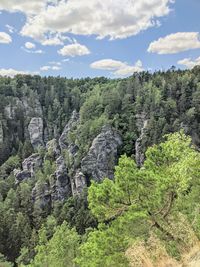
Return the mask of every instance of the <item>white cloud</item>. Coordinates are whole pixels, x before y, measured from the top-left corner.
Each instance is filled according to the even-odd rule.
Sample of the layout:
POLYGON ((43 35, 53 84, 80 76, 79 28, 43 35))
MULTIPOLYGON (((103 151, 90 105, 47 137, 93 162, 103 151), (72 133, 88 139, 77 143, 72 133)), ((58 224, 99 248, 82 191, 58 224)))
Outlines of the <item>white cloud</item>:
POLYGON ((61 62, 54 61, 50 61, 52 62, 49 62, 49 64, 56 65, 60 66, 61 64, 61 62))
POLYGON ((40 49, 36 50, 27 49, 23 47, 20 48, 23 49, 25 52, 35 54, 40 54, 44 53, 44 51, 40 49))
POLYGON ((82 1, 78 0, 63 0, 57 1, 52 5, 45 5, 46 1, 36 0, 32 1, 12 0, 10 1, 5 1, 4 6, 9 6, 10 10, 17 9, 26 13, 30 12, 36 14, 33 16, 28 15, 26 23, 22 29, 21 33, 22 35, 31 37, 40 41, 45 39, 45 34, 50 33, 69 33, 83 35, 95 35, 100 39, 107 36, 111 39, 124 38, 138 34, 138 33, 151 27, 159 25, 158 19, 169 14, 170 10, 170 4, 174 0, 114 0, 108 0, 104 1, 100 0, 86 0, 82 1), (7 2, 16 2, 15 5, 7 4, 7 2), (35 5, 31 8, 31 2, 35 5))
POLYGON ((125 62, 115 60, 111 59, 104 59, 92 63, 90 66, 90 67, 94 69, 107 70, 112 71, 113 74, 120 76, 125 76, 133 74, 135 72, 139 72, 143 71, 142 64, 143 63, 139 60, 134 64, 136 65, 130 65, 125 62))
POLYGON ((177 32, 179 33, 170 34, 163 38, 159 38, 158 40, 151 43, 148 48, 148 52, 150 52, 160 54, 172 54, 177 53, 188 50, 200 48, 200 44, 199 33, 197 32, 177 32))
POLYGON ((4 43, 7 44, 12 42, 12 39, 10 35, 4 32, 0 32, 0 43, 4 43))
POLYGON ((58 53, 63 56, 68 56, 72 57, 77 56, 81 56, 90 54, 90 53, 89 49, 86 46, 76 43, 68 45, 67 45, 62 48, 63 49, 58 50, 58 53))
POLYGON ((52 68, 50 69, 55 70, 60 70, 62 68, 58 66, 52 66, 52 68))
POLYGON ((9 32, 12 33, 15 31, 16 31, 14 27, 8 24, 5 25, 9 32))
POLYGON ((200 57, 197 58, 193 60, 191 58, 187 58, 180 60, 177 62, 179 65, 183 65, 188 68, 190 69, 196 66, 196 65, 200 65, 200 57))
POLYGON ((25 71, 21 71, 10 68, 11 69, 0 69, 0 76, 6 76, 13 77, 18 74, 32 74, 29 72, 25 71))
POLYGON ((43 66, 39 69, 42 71, 54 70, 57 71, 61 69, 61 67, 57 66, 53 66, 45 65, 47 66, 43 66))
POLYGON ((104 59, 102 60, 101 60, 94 62, 90 65, 92 67, 90 68, 105 70, 112 70, 121 69, 119 68, 124 67, 125 63, 124 63, 120 61, 109 59, 104 59))
POLYGON ((51 67, 51 66, 43 66, 39 69, 42 71, 47 71, 52 68, 51 67))
POLYGON ((21 0, 1 0, 0 3, 0 10, 6 10, 10 12, 22 12, 28 14, 37 14, 45 8, 47 1, 48 0, 33 0, 29 1, 21 0))
POLYGON ((35 44, 31 42, 26 42, 25 45, 26 48, 29 49, 34 49, 35 48, 35 44))

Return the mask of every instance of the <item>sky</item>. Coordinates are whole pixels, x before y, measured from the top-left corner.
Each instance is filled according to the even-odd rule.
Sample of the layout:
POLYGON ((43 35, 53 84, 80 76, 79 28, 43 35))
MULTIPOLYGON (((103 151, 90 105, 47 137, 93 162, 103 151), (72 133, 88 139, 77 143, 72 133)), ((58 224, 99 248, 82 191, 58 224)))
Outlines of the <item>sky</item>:
POLYGON ((18 73, 37 74, 44 76, 63 76, 69 78, 75 78, 104 76, 112 78, 118 78, 130 76, 135 72, 146 71, 166 70, 173 66, 182 69, 190 69, 200 64, 200 0, 30 0, 0 0, 0 75, 12 77, 18 73))

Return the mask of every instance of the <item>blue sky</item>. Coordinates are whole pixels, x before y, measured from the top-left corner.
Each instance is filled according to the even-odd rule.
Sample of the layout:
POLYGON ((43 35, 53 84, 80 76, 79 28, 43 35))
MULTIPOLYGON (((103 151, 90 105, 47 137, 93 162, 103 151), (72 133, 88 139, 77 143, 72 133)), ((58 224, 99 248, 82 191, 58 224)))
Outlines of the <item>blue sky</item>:
POLYGON ((69 78, 103 76, 112 77, 125 77, 131 75, 134 71, 168 69, 173 65, 181 69, 194 67, 200 63, 200 0, 80 0, 34 0, 30 1, 20 0, 0 1, 0 75, 7 75, 12 76, 18 73, 27 73, 44 75, 65 76, 69 78))

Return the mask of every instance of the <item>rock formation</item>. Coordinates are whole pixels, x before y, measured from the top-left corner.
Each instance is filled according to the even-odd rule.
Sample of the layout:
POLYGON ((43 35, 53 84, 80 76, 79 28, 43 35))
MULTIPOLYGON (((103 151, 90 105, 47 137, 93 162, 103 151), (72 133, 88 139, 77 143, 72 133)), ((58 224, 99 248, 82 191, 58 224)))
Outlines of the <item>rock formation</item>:
POLYGON ((137 116, 137 126, 140 133, 140 134, 137 140, 136 139, 135 148, 135 157, 137 165, 140 166, 143 164, 145 157, 145 153, 142 142, 146 135, 146 132, 148 124, 148 120, 146 118, 146 114, 143 113, 137 116))
POLYGON ((29 97, 23 97, 20 99, 17 97, 12 97, 12 98, 9 104, 6 106, 4 111, 7 118, 11 119, 15 119, 16 116, 20 109, 24 115, 25 115, 27 119, 29 119, 33 117, 42 117, 42 108, 38 98, 35 96, 31 98, 31 102, 29 97))
POLYGON ((50 210, 51 208, 51 194, 49 188, 49 184, 50 183, 46 182, 42 184, 39 182, 38 181, 35 185, 35 186, 32 191, 32 198, 33 202, 39 206, 39 208, 43 209, 44 210, 50 210))
MULTIPOLYGON (((104 126, 100 134, 94 139, 88 152, 82 160, 80 164, 75 164, 77 157, 79 148, 75 143, 74 139, 70 138, 73 131, 76 130, 79 124, 79 117, 78 113, 74 111, 71 118, 65 127, 58 141, 55 138, 47 142, 46 147, 46 152, 43 159, 38 153, 34 153, 23 161, 21 170, 14 170, 15 179, 17 184, 25 180, 30 179, 35 176, 37 170, 42 167, 45 160, 49 160, 56 163, 56 171, 48 177, 46 182, 37 181, 32 192, 33 201, 36 201, 40 207, 45 207, 45 202, 48 207, 52 207, 56 201, 63 201, 73 195, 80 194, 88 184, 90 179, 94 179, 96 181, 102 181, 105 177, 113 179, 114 175, 114 167, 117 163, 118 155, 118 150, 122 142, 120 135, 110 126, 104 126), (66 164, 67 162, 65 158, 66 156, 70 158, 70 167, 66 164)), ((43 145, 43 120, 39 117, 33 117, 30 122, 28 128, 30 135, 30 139, 32 144, 35 149, 42 145, 43 145)))
POLYGON ((30 122, 28 126, 29 136, 30 134, 30 140, 33 147, 35 149, 39 148, 39 147, 44 145, 43 138, 43 121, 41 117, 33 117, 30 122))
POLYGON ((22 170, 18 169, 13 170, 16 181, 17 184, 23 181, 31 178, 34 177, 35 174, 38 169, 42 167, 43 160, 38 153, 34 153, 36 154, 33 154, 29 157, 25 159, 22 163, 22 170))
POLYGON ((18 184, 23 181, 31 178, 31 173, 28 171, 18 169, 14 169, 13 173, 14 173, 16 184, 18 184))
POLYGON ((72 191, 73 195, 76 195, 81 193, 86 186, 87 188, 87 183, 85 175, 84 175, 80 169, 78 169, 75 174, 72 180, 72 191))
POLYGON ((71 196, 71 186, 70 179, 68 175, 67 170, 63 156, 60 156, 56 161, 56 170, 54 174, 52 175, 51 180, 51 197, 52 201, 58 201, 56 200, 62 201, 71 196))
POLYGON ((60 148, 56 139, 55 138, 53 139, 48 142, 47 141, 46 148, 48 156, 54 159, 58 158, 60 155, 60 148))
POLYGON ((36 171, 40 168, 41 168, 43 163, 43 159, 41 157, 38 153, 35 153, 33 154, 29 157, 25 159, 22 163, 22 169, 25 171, 29 171, 31 173, 31 177, 33 177, 34 176, 36 171))
POLYGON ((3 126, 1 120, 0 121, 0 143, 3 143, 4 138, 3 137, 3 126))
POLYGON ((117 161, 117 155, 118 149, 122 143, 122 140, 119 134, 113 129, 109 126, 104 126, 101 132, 93 141, 88 153, 83 159, 81 163, 81 169, 85 176, 89 179, 93 179, 96 181, 100 181, 105 178, 107 177, 108 178, 113 179, 114 173, 114 166, 116 165, 117 161))
POLYGON ((69 149, 70 145, 71 147, 70 149, 72 153, 74 153, 73 150, 76 150, 71 142, 69 135, 69 134, 72 130, 76 128, 79 122, 79 114, 74 110, 71 117, 69 121, 66 125, 59 139, 59 143, 61 150, 65 149, 69 149))

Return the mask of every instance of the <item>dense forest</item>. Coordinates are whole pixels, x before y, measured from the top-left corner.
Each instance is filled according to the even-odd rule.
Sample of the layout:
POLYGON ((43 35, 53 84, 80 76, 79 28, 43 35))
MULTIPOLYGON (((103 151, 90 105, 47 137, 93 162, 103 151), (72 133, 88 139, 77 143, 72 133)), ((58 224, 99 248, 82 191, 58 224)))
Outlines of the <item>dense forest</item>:
POLYGON ((173 67, 165 72, 141 72, 124 79, 91 78, 79 79, 69 79, 58 77, 45 77, 25 75, 18 75, 13 78, 0 77, 0 266, 59 267, 75 266, 80 267, 161 266, 158 261, 167 258, 173 264, 181 260, 183 254, 198 244, 200 236, 200 128, 200 67, 197 66, 191 70, 177 70, 173 67))

